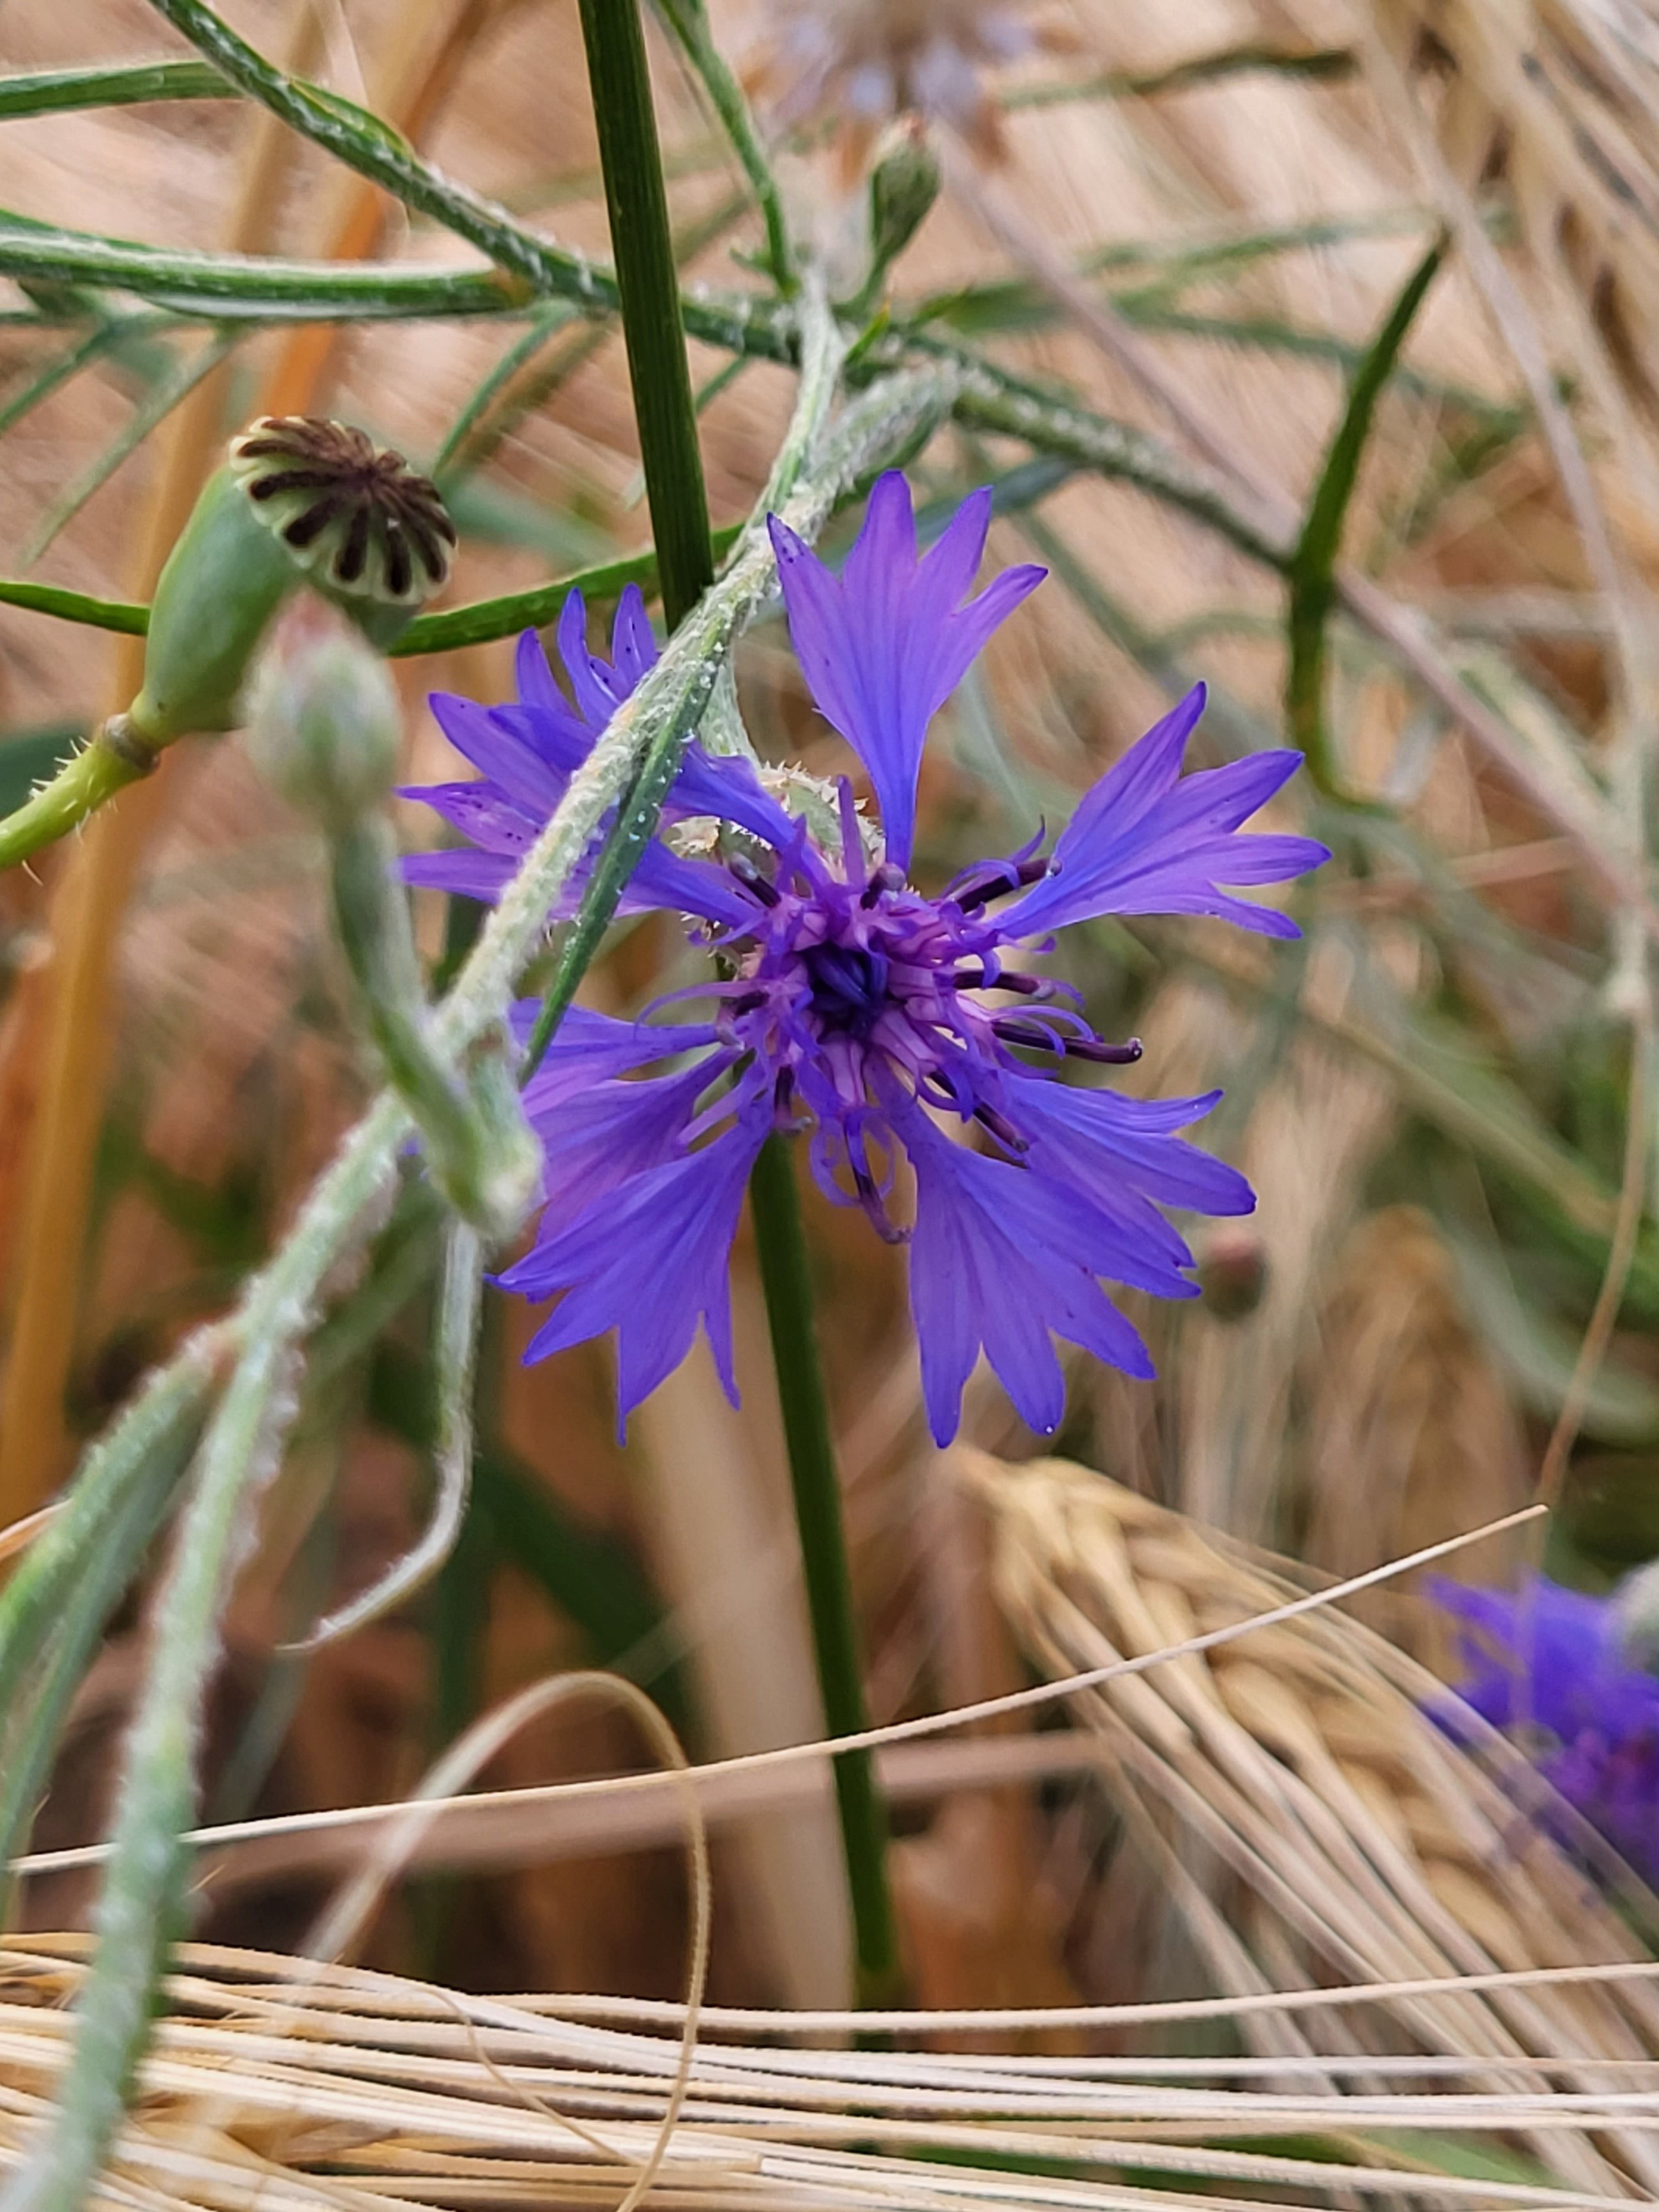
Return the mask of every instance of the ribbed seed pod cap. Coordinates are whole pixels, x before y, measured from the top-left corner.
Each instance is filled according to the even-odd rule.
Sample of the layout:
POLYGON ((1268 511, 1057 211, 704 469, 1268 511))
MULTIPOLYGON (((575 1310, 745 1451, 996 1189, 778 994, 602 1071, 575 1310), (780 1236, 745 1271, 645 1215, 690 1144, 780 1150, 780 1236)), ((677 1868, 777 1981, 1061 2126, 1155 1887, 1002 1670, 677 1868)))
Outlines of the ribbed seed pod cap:
POLYGON ((308 584, 340 610, 374 645, 385 649, 447 577, 456 535, 434 486, 353 426, 309 417, 267 417, 255 422, 232 441, 228 459, 205 485, 161 574, 150 611, 143 686, 126 718, 139 741, 152 748, 188 734, 235 727, 250 663, 275 612, 298 587, 308 584))
POLYGON ((229 466, 250 504, 317 589, 342 605, 374 635, 388 625, 392 633, 448 580, 456 535, 436 487, 392 449, 377 447, 361 428, 329 420, 301 416, 271 416, 253 422, 231 442, 229 466))

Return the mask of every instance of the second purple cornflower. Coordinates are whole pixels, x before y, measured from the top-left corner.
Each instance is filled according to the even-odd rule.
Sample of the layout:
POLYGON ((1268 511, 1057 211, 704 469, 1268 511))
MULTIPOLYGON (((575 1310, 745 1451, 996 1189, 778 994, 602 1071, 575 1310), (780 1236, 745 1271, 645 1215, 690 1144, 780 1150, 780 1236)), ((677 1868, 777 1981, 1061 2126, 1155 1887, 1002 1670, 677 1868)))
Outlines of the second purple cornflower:
MULTIPOLYGON (((1295 771, 1300 755, 1273 750, 1183 778, 1182 761, 1205 697, 1198 687, 1087 792, 1054 845, 968 867, 934 896, 908 882, 918 779, 927 727, 994 630, 1042 579, 1041 568, 1010 568, 969 599, 989 520, 989 492, 970 496, 925 557, 918 557, 909 489, 896 471, 876 483, 864 526, 838 576, 775 519, 771 528, 794 646, 817 705, 863 763, 881 813, 875 846, 846 780, 816 812, 784 804, 790 784, 692 745, 629 895, 632 903, 692 916, 716 971, 697 992, 706 1019, 623 1021, 578 1008, 568 1014, 524 1100, 544 1150, 546 1206, 535 1246, 500 1279, 534 1300, 560 1299, 526 1355, 532 1359, 615 1329, 623 1418, 687 1356, 700 1319, 733 1399, 727 1264, 750 1170, 774 1129, 805 1133, 814 1181, 833 1203, 860 1207, 882 1237, 909 1244, 910 1293, 930 1424, 941 1443, 956 1431, 963 1388, 982 1349, 1028 1424, 1050 1432, 1065 1403, 1055 1334, 1139 1376, 1153 1371, 1144 1344, 1102 1288, 1103 1279, 1170 1298, 1194 1296, 1191 1252, 1159 1207, 1237 1215, 1255 1202, 1240 1175, 1179 1137, 1220 1095, 1150 1102, 1057 1079, 1064 1070, 1133 1061, 1140 1048, 1097 1037, 1070 988, 1027 965, 1065 925, 1103 915, 1214 915, 1274 937, 1297 935, 1288 917, 1231 893, 1294 878, 1328 855, 1299 836, 1235 834, 1295 771), (901 1224, 892 1210, 900 1153, 915 1176, 914 1218, 901 1224), (711 858, 674 848, 676 828, 695 818, 711 858)), ((434 700, 441 724, 483 780, 418 790, 474 847, 411 860, 410 879, 488 898, 499 893, 614 709, 656 657, 638 594, 623 597, 609 665, 588 653, 574 593, 558 637, 575 710, 556 685, 532 635, 521 642, 517 706, 434 700)))
MULTIPOLYGON (((1650 1881, 1659 1881, 1659 1677, 1636 1663, 1627 1649, 1620 1588, 1604 1598, 1581 1593, 1534 1573, 1514 1593, 1436 1581, 1430 1592, 1459 1625, 1459 1655, 1467 1671, 1459 1696, 1492 1726, 1513 1733, 1547 1780, 1650 1881)), ((1455 1735, 1456 1713, 1446 1709, 1436 1716, 1455 1735)))

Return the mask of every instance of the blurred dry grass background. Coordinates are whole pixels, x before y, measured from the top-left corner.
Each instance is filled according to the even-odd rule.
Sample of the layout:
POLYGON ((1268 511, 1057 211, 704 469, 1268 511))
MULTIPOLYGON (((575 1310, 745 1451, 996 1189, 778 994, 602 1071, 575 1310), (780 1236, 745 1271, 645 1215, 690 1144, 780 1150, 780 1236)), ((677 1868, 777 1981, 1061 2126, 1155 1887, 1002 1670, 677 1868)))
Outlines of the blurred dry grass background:
MULTIPOLYGON (((1395 599, 1422 611, 1567 795, 1648 748, 1646 589, 1658 562, 1659 28, 1636 1, 1071 0, 1062 34, 994 79, 1003 153, 990 179, 1048 252, 1092 265, 1137 340, 1215 434, 1298 511, 1340 415, 1344 380, 1443 217, 1463 250, 1416 325, 1367 457, 1346 552, 1395 599), (1589 459, 1562 476, 1546 435, 1564 393, 1589 459), (1134 94, 1196 60, 1255 55, 1134 94)), ((1421 691, 1358 629, 1338 633, 1329 720, 1346 799, 1297 800, 1344 857, 1303 897, 1305 947, 1257 962, 1200 924, 1096 933, 1075 976, 1105 1027, 1144 1036, 1158 1091, 1225 1086, 1208 1138, 1261 1194, 1247 1235, 1217 1237, 1205 1305, 1138 1315, 1160 1358, 1152 1388, 1079 1365, 1062 1449, 1132 1493, 1100 1511, 1137 1528, 1135 1496, 1341 1575, 1485 1521, 1526 1500, 1606 1260, 1622 1157, 1626 1028, 1603 992, 1611 931, 1602 892, 1559 825, 1423 702, 1421 691)), ((300 1665, 278 1647, 404 1548, 419 1522, 424 1466, 398 1407, 419 1392, 417 1334, 372 1369, 344 1358, 268 1506, 234 1611, 207 1765, 211 1818, 395 1798, 466 1717, 550 1670, 599 1657, 672 1698, 713 1755, 819 1734, 754 1273, 740 1247, 735 1312, 744 1405, 732 1416, 698 1357, 613 1438, 601 1350, 525 1370, 530 1315, 493 1314, 480 1507, 433 1601, 300 1665)), ((84 1066, 99 1127, 73 1285, 70 1428, 94 1430, 137 1376, 267 1244, 363 1097, 310 854, 231 740, 181 747, 119 810, 134 877, 103 1044, 84 1066)), ((997 524, 992 556, 1036 548, 1055 577, 997 641, 939 734, 924 793, 927 866, 1014 842, 1051 818, 1157 712, 1176 678, 1204 675, 1217 691, 1218 743, 1279 723, 1282 583, 1189 519, 1121 483, 1059 475, 997 524)), ((1310 1962, 1182 1826, 1217 1790, 1182 1768, 1184 1797, 1158 1796, 1132 1705, 1102 1706, 1113 1765, 1097 1779, 946 1790, 937 1780, 902 1813, 902 1907, 921 2002, 1030 2006, 1168 1996, 1208 1985, 1223 1959, 1255 1987, 1310 1962), (1146 1910, 1178 1862, 1186 1927, 1146 1910)), ((815 1214, 825 1330, 878 1721, 973 1698, 1020 1680, 1021 1660, 1090 1664, 1100 1638, 1141 1647, 1096 1605, 1094 1642, 1047 1620, 1059 1567, 998 1614, 982 1531, 923 1436, 899 1269, 844 1215, 815 1214)), ((606 244, 574 0, 258 0, 234 11, 247 34, 398 116, 438 162, 582 246, 606 244)), ((8 122, 0 186, 9 207, 91 231, 318 258, 372 249, 420 260, 443 241, 328 173, 312 149, 271 149, 245 110, 211 103, 8 122)), ((685 1942, 678 1851, 518 1862, 409 1884, 376 1923, 365 1956, 468 1986, 670 1997, 685 1942)), ((455 492, 458 598, 512 589, 639 544, 647 533, 619 338, 556 333, 514 386, 524 403, 455 492)), ((175 421, 175 467, 270 402, 325 407, 432 454, 507 341, 466 322, 253 337, 175 421)), ((720 1826, 711 1989, 718 2000, 832 2006, 844 2000, 844 1905, 823 1788, 720 1826)), ((1495 1883, 1508 1845, 1493 1784, 1460 1800, 1444 1746, 1423 1822, 1463 1830, 1425 1873, 1407 1829, 1418 1804, 1377 1752, 1368 1779, 1343 1769, 1355 1802, 1440 1901, 1436 1966, 1381 1946, 1364 1972, 1462 1971, 1478 1950, 1504 1966, 1627 1950, 1612 1917, 1553 1860, 1564 1919, 1499 1929, 1446 1885, 1495 1883)), ((1612 1356, 1589 1396, 1557 1560, 1591 1575, 1659 1549, 1659 1307, 1644 1245, 1612 1356)), ((903 298, 1009 283, 947 311, 1003 356, 1175 437, 1164 410, 1051 304, 968 198, 935 210, 898 272, 903 298)), ((0 884, 0 1268, 15 1328, 65 856, 0 884)), ((11 430, 0 471, 0 541, 14 569, 68 488, 158 389, 160 342, 134 343, 64 383, 11 430)), ((0 610, 0 729, 27 734, 96 716, 110 702, 112 641, 0 610)), ((666 46, 655 50, 688 275, 726 281, 733 240, 753 241, 732 173, 666 46)), ((54 536, 38 573, 125 596, 161 478, 167 431, 115 469, 54 536)), ((136 1620, 110 1640, 35 1833, 41 1849, 100 1833, 112 1747, 136 1665, 136 1620)), ((168 44, 137 0, 9 0, 8 69, 149 54, 168 44)), ((764 480, 790 386, 750 363, 702 418, 717 520, 746 509, 764 480)), ((301 1861, 203 1898, 199 1932, 227 1943, 296 1942, 329 1879, 301 1861)), ((625 1723, 563 1714, 525 1730, 485 1778, 500 1787, 626 1767, 641 1756, 625 1723)), ((507 696, 507 645, 400 665, 410 781, 453 772, 422 702, 428 687, 507 696)), ((830 760, 774 628, 750 639, 740 667, 750 726, 767 751, 830 760)), ((784 162, 802 228, 842 251, 851 218, 835 144, 809 144, 784 162)), ((1411 1762, 1431 1759, 1404 1661, 1344 1645, 1411 1762)), ((939 495, 1010 468, 1018 453, 951 433, 917 461, 939 495)), ((642 994, 675 953, 639 929, 616 945, 594 988, 620 1004, 642 994)), ((966 1434, 1018 1462, 1036 1449, 995 1392, 970 1391, 966 1434)), ((1574 2018, 1589 2056, 1644 2050, 1654 2023, 1607 1999, 1607 2018, 1574 2018)), ((83 1920, 82 1874, 27 1885, 27 1924, 83 1920)), ((775 26, 768 7, 715 9, 730 53, 754 56, 775 26)), ((1243 1666, 1218 1695, 1275 1753, 1292 1724, 1252 1705, 1243 1666)), ((19 389, 46 357, 39 334, 0 330, 0 374, 19 389)), ((1376 1600, 1378 1626, 1420 1645, 1413 1600, 1376 1600)), ((1647 2173, 1584 2138, 1581 2176, 1647 2173)), ((52 1482, 70 1462, 49 1432, 22 1445, 52 1482)))

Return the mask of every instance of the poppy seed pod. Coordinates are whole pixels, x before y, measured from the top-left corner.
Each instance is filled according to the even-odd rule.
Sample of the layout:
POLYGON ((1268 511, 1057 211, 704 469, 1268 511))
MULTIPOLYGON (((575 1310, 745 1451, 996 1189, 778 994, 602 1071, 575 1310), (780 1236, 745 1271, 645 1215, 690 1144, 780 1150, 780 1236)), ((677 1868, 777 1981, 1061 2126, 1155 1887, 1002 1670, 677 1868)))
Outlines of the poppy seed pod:
POLYGON ((272 616, 289 593, 305 583, 341 609, 376 646, 385 648, 448 576, 455 532, 434 487, 357 428, 311 417, 261 418, 232 441, 228 461, 206 484, 159 578, 150 616, 143 686, 126 718, 137 740, 154 749, 185 734, 235 727, 250 660, 272 616))

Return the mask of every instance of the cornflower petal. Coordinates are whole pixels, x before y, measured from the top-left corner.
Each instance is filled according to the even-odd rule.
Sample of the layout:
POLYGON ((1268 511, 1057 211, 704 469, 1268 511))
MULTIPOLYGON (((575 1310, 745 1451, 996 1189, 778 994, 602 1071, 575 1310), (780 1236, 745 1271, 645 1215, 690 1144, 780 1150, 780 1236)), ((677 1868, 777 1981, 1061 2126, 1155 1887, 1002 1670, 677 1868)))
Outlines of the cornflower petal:
POLYGON ((499 1279, 507 1289, 525 1288, 538 1299, 562 1291, 561 1304, 532 1339, 525 1356, 529 1362, 615 1329, 617 1339, 619 1433, 629 1412, 682 1362, 702 1322, 722 1384, 735 1404, 729 1301, 729 1257, 748 1176, 771 1125, 769 1103, 750 1101, 732 1127, 697 1152, 636 1176, 582 1212, 499 1279))
POLYGON ((707 861, 678 855, 653 839, 646 847, 629 880, 623 902, 623 910, 655 908, 692 915, 716 925, 740 931, 753 927, 759 915, 756 902, 728 872, 707 861))
POLYGON ((795 650, 819 710, 855 750, 870 775, 881 811, 888 860, 907 866, 914 839, 916 787, 927 726, 995 629, 1047 573, 1033 566, 1005 570, 976 599, 957 605, 977 567, 989 515, 989 492, 970 497, 926 559, 918 562, 909 487, 899 471, 887 471, 871 493, 866 521, 837 578, 793 532, 774 517, 769 522, 795 650))
POLYGON ((441 849, 405 856, 401 864, 402 878, 410 887, 431 889, 493 904, 518 872, 519 858, 489 854, 469 848, 441 849))
MULTIPOLYGON (((655 1024, 618 1018, 581 1006, 566 1009, 539 1068, 524 1089, 524 1110, 532 1117, 593 1084, 714 1042, 716 1031, 712 1024, 655 1024)), ((533 999, 515 1002, 509 1013, 510 1031, 520 1050, 527 1046, 541 1012, 541 1001, 533 999)))
MULTIPOLYGON (((1460 1656, 1469 1674, 1459 1691, 1462 1701, 1498 1729, 1515 1729, 1547 1780, 1650 1880, 1659 1879, 1659 1679, 1626 1656, 1620 1644, 1617 1593, 1601 1598, 1575 1592, 1534 1573, 1514 1592, 1475 1589, 1436 1579, 1430 1594, 1460 1624, 1460 1656)), ((1433 1714, 1453 1734, 1458 1733, 1457 1709, 1449 1705, 1433 1714)))
POLYGON ((535 630, 522 632, 515 647, 515 676, 519 697, 517 705, 504 705, 492 710, 502 727, 538 750, 555 767, 568 775, 587 757, 596 733, 571 705, 556 682, 541 639, 535 630))
POLYGON ((585 722, 596 732, 602 729, 630 688, 620 672, 592 655, 586 641, 586 604, 581 592, 572 589, 562 604, 556 628, 556 640, 560 656, 570 682, 577 708, 585 722))
POLYGON ((613 662, 626 694, 630 693, 660 656, 646 610, 642 593, 637 585, 629 584, 620 595, 613 625, 612 643, 613 662))
POLYGON ((483 852, 508 856, 520 856, 533 842, 538 824, 526 816, 493 783, 483 778, 471 781, 422 787, 419 794, 422 802, 483 852))
POLYGON ((1008 938, 1032 935, 1104 915, 1190 914, 1218 916, 1262 934, 1295 938, 1300 931, 1279 911, 1230 897, 1220 886, 1286 881, 1329 858, 1328 848, 1312 840, 1285 836, 1240 836, 1232 834, 1292 775, 1302 757, 1293 751, 1267 750, 1214 769, 1180 776, 1186 748, 1206 700, 1200 684, 1139 739, 1085 795, 1055 845, 1048 873, 999 916, 1008 938))
POLYGON ((948 1443, 958 1424, 962 1392, 981 1346, 1023 1419, 1039 1432, 1053 1432, 1064 1411, 1064 1380, 1049 1335, 1058 1333, 1129 1374, 1150 1378, 1154 1370, 1140 1337, 1100 1290, 1092 1265, 1100 1240, 1101 1220, 1068 1187, 951 1143, 917 1106, 896 1097, 889 1103, 892 1121, 916 1173, 916 1219, 910 1249, 910 1292, 930 1425, 936 1443, 948 1443))
MULTIPOLYGON (((1107 1193, 1138 1192, 1147 1200, 1216 1217, 1253 1212, 1257 1200, 1249 1183, 1239 1172, 1173 1133, 1207 1114, 1221 1098, 1218 1091, 1185 1099, 1142 1101, 1110 1091, 1024 1076, 1007 1077, 1009 1116, 1036 1144, 1035 1158, 1048 1164, 1101 1203, 1107 1193)), ((1163 1217, 1153 1212, 1151 1218, 1164 1226, 1163 1217)), ((1179 1264, 1192 1264, 1190 1253, 1179 1264)))
POLYGON ((765 788, 752 763, 741 756, 711 756, 699 740, 694 738, 685 750, 672 792, 673 809, 684 816, 714 816, 745 829, 775 848, 787 844, 798 829, 795 820, 765 788))
MULTIPOLYGON (((547 757, 544 748, 535 743, 528 720, 520 732, 502 721, 499 712, 455 695, 432 693, 428 700, 434 717, 448 741, 491 783, 509 798, 544 819, 562 800, 568 776, 547 757)), ((418 799, 426 797, 422 787, 407 787, 403 795, 418 799)))
MULTIPOLYGON (((526 1101, 526 1113, 540 1141, 544 1157, 544 1201, 552 1208, 590 1206, 631 1179, 680 1155, 699 1098, 732 1060, 728 1054, 713 1056, 675 1074, 639 1079, 613 1079, 591 1084, 577 1092, 526 1101)), ((530 1288, 536 1281, 541 1256, 534 1251, 526 1258, 521 1286, 530 1288)))

